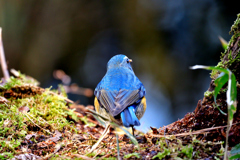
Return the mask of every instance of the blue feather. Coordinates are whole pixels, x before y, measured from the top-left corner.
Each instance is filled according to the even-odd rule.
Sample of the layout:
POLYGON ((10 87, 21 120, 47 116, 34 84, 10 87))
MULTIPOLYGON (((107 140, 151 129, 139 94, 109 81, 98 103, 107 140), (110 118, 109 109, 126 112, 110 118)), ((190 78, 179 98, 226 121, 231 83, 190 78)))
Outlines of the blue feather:
POLYGON ((98 101, 100 107, 104 108, 108 114, 112 116, 116 121, 119 121, 119 124, 123 124, 125 127, 138 126, 140 125, 139 119, 141 118, 145 111, 141 103, 146 93, 144 86, 134 73, 132 68, 128 57, 124 55, 116 55, 110 59, 107 65, 107 72, 101 81, 100 81, 95 90, 94 93, 98 101))
POLYGON ((121 114, 121 118, 124 126, 127 127, 136 126, 140 126, 140 123, 138 119, 135 114, 135 110, 133 106, 129 106, 131 107, 127 107, 123 112, 121 112, 120 116, 121 114))

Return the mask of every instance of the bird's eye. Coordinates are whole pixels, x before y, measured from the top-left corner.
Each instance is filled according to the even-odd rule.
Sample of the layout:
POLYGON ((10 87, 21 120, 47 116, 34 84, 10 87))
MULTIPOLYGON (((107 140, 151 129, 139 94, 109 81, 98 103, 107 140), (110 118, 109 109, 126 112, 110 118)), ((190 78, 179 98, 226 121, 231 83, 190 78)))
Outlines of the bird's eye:
POLYGON ((132 62, 132 59, 127 59, 127 63, 128 63, 132 62))

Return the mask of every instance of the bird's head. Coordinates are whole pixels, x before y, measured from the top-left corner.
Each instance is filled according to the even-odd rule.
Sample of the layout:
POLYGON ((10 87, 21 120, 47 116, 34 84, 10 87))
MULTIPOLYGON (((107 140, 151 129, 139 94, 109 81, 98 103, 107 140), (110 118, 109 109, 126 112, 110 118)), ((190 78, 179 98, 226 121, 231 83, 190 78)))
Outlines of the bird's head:
POLYGON ((115 68, 119 68, 122 67, 132 70, 131 64, 129 64, 133 61, 126 56, 121 54, 118 55, 116 55, 111 58, 108 62, 107 66, 107 70, 115 68))

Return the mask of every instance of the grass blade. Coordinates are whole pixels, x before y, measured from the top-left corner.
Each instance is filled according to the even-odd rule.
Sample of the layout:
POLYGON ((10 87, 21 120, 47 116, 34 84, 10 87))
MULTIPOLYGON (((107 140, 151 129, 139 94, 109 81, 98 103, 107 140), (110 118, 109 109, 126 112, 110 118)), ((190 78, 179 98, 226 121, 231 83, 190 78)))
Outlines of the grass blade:
POLYGON ((216 87, 215 86, 214 93, 214 101, 216 104, 216 99, 219 92, 223 86, 228 80, 228 74, 227 74, 223 72, 222 72, 214 82, 216 87))
POLYGON ((118 134, 116 132, 116 136, 117 146, 117 156, 118 160, 121 160, 120 155, 120 150, 118 138, 118 134))
POLYGON ((95 115, 101 118, 105 121, 109 121, 109 118, 102 115, 93 110, 89 109, 87 110, 91 112, 87 112, 93 115, 95 115))
POLYGON ((124 131, 126 134, 130 139, 137 147, 139 150, 139 145, 136 139, 132 134, 122 127, 118 125, 117 124, 112 122, 111 125, 115 127, 117 127, 124 131))

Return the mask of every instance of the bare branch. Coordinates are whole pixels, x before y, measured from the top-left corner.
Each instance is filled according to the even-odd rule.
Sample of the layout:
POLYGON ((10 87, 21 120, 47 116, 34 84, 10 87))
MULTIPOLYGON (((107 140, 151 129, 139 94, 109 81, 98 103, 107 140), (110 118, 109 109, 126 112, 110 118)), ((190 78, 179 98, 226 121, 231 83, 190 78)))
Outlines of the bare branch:
POLYGON ((7 64, 6 63, 4 51, 3 47, 2 36, 2 29, 0 26, 0 60, 1 66, 5 80, 8 80, 10 78, 9 73, 7 69, 7 64))

